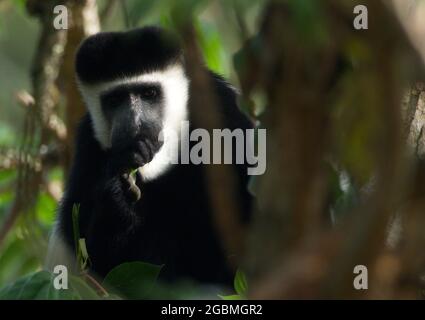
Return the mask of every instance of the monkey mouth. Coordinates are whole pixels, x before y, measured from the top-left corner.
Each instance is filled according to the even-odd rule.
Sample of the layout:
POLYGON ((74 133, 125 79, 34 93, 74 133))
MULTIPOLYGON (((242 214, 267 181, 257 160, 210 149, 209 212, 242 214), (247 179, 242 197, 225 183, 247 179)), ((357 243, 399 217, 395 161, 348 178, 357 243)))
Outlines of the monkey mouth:
POLYGON ((114 159, 116 165, 121 173, 129 173, 136 169, 142 167, 148 163, 152 161, 155 155, 159 150, 162 145, 161 143, 154 143, 147 139, 137 140, 129 144, 124 145, 116 146, 111 150, 111 154, 114 159))
POLYGON ((158 151, 160 149, 161 145, 159 145, 155 144, 148 140, 141 140, 136 142, 132 149, 131 156, 131 161, 132 169, 137 169, 135 168, 141 167, 150 162, 151 162, 155 155, 158 151))

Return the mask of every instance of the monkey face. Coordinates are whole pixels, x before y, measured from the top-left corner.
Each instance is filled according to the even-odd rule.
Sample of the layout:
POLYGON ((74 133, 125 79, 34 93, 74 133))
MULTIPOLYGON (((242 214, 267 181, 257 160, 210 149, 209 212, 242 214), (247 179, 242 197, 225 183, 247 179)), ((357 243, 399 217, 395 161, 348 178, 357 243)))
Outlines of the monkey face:
POLYGON ((159 138, 160 133, 163 128, 163 120, 164 100, 162 87, 159 83, 149 82, 144 83, 122 84, 112 88, 101 94, 100 99, 101 107, 105 116, 105 119, 110 129, 110 145, 109 152, 114 155, 122 159, 122 166, 128 169, 134 169, 142 166, 150 162, 162 146, 162 142, 159 138))

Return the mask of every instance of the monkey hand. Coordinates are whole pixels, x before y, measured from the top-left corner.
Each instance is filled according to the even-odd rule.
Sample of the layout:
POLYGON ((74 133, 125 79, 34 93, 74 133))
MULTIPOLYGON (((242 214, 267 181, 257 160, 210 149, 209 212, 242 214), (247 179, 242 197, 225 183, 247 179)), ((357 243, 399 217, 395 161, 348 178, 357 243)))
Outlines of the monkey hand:
POLYGON ((105 177, 108 182, 106 186, 112 186, 113 194, 117 195, 117 192, 125 197, 130 203, 134 203, 141 199, 141 194, 142 178, 139 170, 132 168, 125 157, 118 154, 114 154, 109 157, 106 167, 106 173, 105 177))

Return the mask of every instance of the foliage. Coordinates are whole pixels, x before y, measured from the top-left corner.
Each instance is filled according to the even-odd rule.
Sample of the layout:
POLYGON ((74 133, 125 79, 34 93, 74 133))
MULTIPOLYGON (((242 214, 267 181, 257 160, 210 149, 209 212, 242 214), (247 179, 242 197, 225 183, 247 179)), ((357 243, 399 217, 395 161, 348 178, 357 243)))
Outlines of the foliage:
POLYGON ((79 277, 71 276, 69 280, 69 289, 63 290, 56 290, 53 285, 53 279, 54 275, 46 271, 40 271, 22 278, 0 290, 0 299, 20 300, 24 299, 49 300, 68 300, 99 299, 98 294, 83 281, 79 277))
MULTIPOLYGON (((44 270, 32 273, 15 281, 0 289, 0 300, 5 299, 17 300, 24 299, 49 300, 96 300, 103 299, 108 300, 123 299, 150 299, 154 298, 167 299, 184 299, 196 297, 214 297, 214 292, 205 291, 194 283, 183 283, 171 285, 160 283, 157 279, 160 273, 162 266, 141 262, 133 262, 129 263, 124 263, 116 267, 108 273, 100 285, 94 278, 84 273, 77 275, 69 275, 69 285, 68 289, 56 289, 53 284, 54 278, 58 275, 44 270)), ((218 297, 224 300, 237 300, 246 299, 248 286, 245 274, 241 270, 237 270, 234 280, 234 289, 236 294, 230 295, 218 295, 218 297)))
POLYGON ((245 273, 240 269, 239 268, 236 272, 234 280, 234 289, 236 294, 228 295, 219 295, 220 298, 224 300, 242 300, 247 298, 248 285, 245 273))
POLYGON ((111 292, 123 297, 130 299, 143 299, 148 297, 152 291, 162 267, 147 263, 141 262, 134 262, 132 263, 125 263, 118 266, 111 270, 105 278, 102 284, 107 288, 112 288, 111 292))

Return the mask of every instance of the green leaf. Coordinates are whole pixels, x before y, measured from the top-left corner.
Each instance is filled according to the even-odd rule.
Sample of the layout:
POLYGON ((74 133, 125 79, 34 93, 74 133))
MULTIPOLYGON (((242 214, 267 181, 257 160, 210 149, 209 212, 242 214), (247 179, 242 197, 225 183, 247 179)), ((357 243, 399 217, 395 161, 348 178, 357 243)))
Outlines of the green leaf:
POLYGON ((50 273, 46 271, 41 271, 29 275, 16 281, 16 282, 11 284, 0 290, 0 300, 15 300, 28 299, 32 300, 47 299, 58 299, 63 298, 70 297, 68 290, 56 290, 53 286, 52 278, 50 273))
POLYGON ((89 300, 99 300, 100 296, 88 285, 81 279, 75 276, 69 275, 69 285, 68 289, 63 289, 59 290, 54 288, 53 284, 53 280, 56 275, 46 271, 40 271, 22 278, 0 290, 0 300, 19 300, 23 299, 34 300, 80 300, 84 299, 89 300))
MULTIPOLYGON (((13 129, 13 127, 9 124, 2 121, 0 128, 0 146, 13 146, 16 141, 16 134, 13 129)), ((1 21, 1 24, 3 24, 3 21, 1 21)))
POLYGON ((6 239, 1 249, 0 260, 0 288, 5 285, 40 268, 40 261, 34 252, 29 249, 25 240, 19 238, 12 232, 6 239))
POLYGON ((8 169, 0 171, 0 184, 4 184, 11 181, 11 180, 15 179, 17 175, 17 171, 14 169, 8 169))
POLYGON ((202 11, 205 9, 209 1, 201 0, 182 0, 178 1, 174 1, 168 3, 170 4, 168 5, 171 19, 171 23, 175 28, 179 26, 185 26, 188 22, 192 21, 196 17, 200 16, 202 11))
POLYGON ((211 24, 197 18, 194 22, 201 48, 202 49, 205 61, 208 67, 213 71, 223 75, 229 68, 223 65, 225 61, 223 54, 222 42, 218 30, 211 24))
POLYGON ((6 214, 7 210, 11 204, 11 203, 13 200, 14 194, 11 192, 13 191, 7 191, 3 193, 0 193, 0 221, 3 221, 4 215, 6 214))
POLYGON ((246 296, 248 286, 246 278, 245 273, 239 269, 236 272, 235 278, 234 281, 234 288, 237 294, 241 296, 246 296))
POLYGON ((159 266, 142 262, 132 262, 128 263, 124 263, 116 267, 108 273, 104 280, 103 284, 107 289, 111 290, 111 292, 129 299, 142 299, 147 298, 154 286, 162 266, 159 266))
POLYGON ((64 180, 64 170, 60 167, 53 167, 48 173, 48 180, 51 181, 59 181, 59 182, 64 180))
POLYGON ((225 296, 221 295, 218 295, 219 298, 223 300, 243 300, 243 298, 239 295, 229 295, 225 296))
POLYGON ((38 199, 37 204, 36 210, 37 214, 37 217, 40 222, 49 227, 53 225, 55 214, 55 210, 57 206, 57 204, 55 200, 48 194, 44 192, 41 192, 38 199))
POLYGON ((84 238, 80 238, 79 221, 79 216, 80 204, 73 204, 72 214, 74 241, 76 259, 81 272, 85 271, 90 265, 90 261, 84 238))
POLYGON ((86 244, 85 238, 80 238, 78 242, 79 250, 80 250, 81 270, 86 270, 91 264, 86 244))

